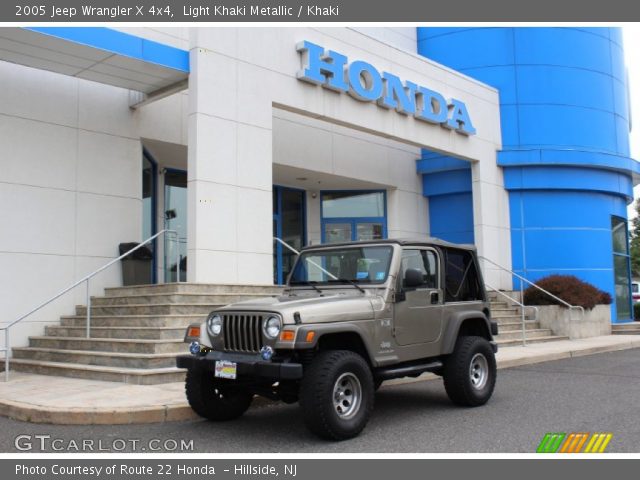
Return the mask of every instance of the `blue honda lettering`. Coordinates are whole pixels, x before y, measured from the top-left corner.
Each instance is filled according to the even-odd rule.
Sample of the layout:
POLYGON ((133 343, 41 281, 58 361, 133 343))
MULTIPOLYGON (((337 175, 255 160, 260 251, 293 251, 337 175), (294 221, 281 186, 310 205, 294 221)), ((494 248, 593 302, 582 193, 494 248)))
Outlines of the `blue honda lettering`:
POLYGON ((356 99, 364 101, 375 101, 380 98, 383 92, 383 84, 382 79, 379 73, 373 66, 366 62, 362 61, 355 61, 349 66, 348 75, 350 88, 349 93, 356 99))
POLYGON ((393 109, 405 115, 412 115, 418 120, 437 125, 467 136, 476 134, 476 130, 473 125, 465 104, 455 98, 448 102, 442 94, 411 82, 402 79, 388 72, 380 72, 372 64, 359 60, 349 64, 347 57, 333 51, 325 51, 323 47, 304 40, 295 47, 302 57, 303 67, 297 74, 298 79, 339 92, 347 92, 359 101, 374 102, 385 109, 393 109))
POLYGON ((415 97, 417 86, 413 82, 408 82, 404 85, 399 77, 387 72, 383 72, 383 80, 385 84, 385 94, 378 102, 379 105, 390 109, 395 109, 400 113, 408 115, 414 115, 416 111, 415 97))
POLYGON ((471 121, 465 104, 458 100, 452 99, 450 103, 451 116, 447 122, 442 124, 444 127, 453 129, 458 132, 465 135, 473 135, 477 132, 471 121))
POLYGON ((348 60, 347 57, 332 51, 325 52, 324 48, 307 41, 303 41, 297 45, 296 50, 306 56, 306 68, 298 72, 297 78, 311 83, 323 85, 324 87, 339 91, 347 92, 349 87, 344 78, 344 71, 348 60))
POLYGON ((422 87, 418 87, 418 95, 421 101, 421 109, 416 114, 416 118, 433 124, 442 124, 447 122, 448 109, 447 102, 443 96, 437 92, 422 87))

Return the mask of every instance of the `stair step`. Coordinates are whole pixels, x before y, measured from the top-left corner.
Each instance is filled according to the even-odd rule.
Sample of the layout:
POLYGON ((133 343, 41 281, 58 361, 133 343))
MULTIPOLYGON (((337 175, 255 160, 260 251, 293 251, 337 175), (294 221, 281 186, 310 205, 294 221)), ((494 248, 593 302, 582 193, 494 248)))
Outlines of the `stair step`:
POLYGON ((636 322, 637 323, 630 323, 624 324, 612 325, 612 334, 619 335, 640 335, 640 323, 636 322))
MULTIPOLYGON (((539 343, 557 341, 563 340, 567 340, 570 338, 566 336, 543 336, 545 337, 530 338, 526 339, 527 344, 539 343)), ((496 341, 500 347, 517 346, 522 345, 522 339, 502 339, 497 338, 496 341)))
POLYGON ((520 308, 516 307, 509 307, 505 308, 492 308, 491 310, 492 316, 503 315, 512 315, 519 314, 520 312, 520 308))
MULTIPOLYGON (((522 319, 522 314, 499 315, 494 315, 492 311, 491 315, 492 319, 497 321, 510 322, 518 321, 519 323, 522 319)), ((529 320, 533 320, 535 318, 533 315, 529 315, 525 314, 525 321, 529 320)))
POLYGON ((80 350, 113 352, 132 353, 146 353, 150 354, 161 353, 171 353, 184 352, 184 344, 182 339, 170 340, 117 339, 72 337, 29 336, 29 347, 49 348, 67 350, 80 350))
MULTIPOLYGON (((175 315, 92 315, 91 320, 91 325, 98 327, 147 327, 151 328, 166 327, 183 328, 192 323, 196 323, 203 322, 206 318, 206 314, 179 314, 175 315)), ((82 327, 86 326, 86 315, 61 316, 61 326, 70 327, 82 327)))
POLYGON ((509 308, 510 306, 510 304, 504 301, 490 301, 490 305, 491 309, 509 308))
POLYGON ((133 286, 105 288, 105 296, 141 295, 154 294, 188 293, 197 294, 238 294, 247 293, 254 294, 277 295, 283 292, 283 287, 264 285, 237 285, 233 284, 225 285, 219 285, 184 283, 168 283, 166 284, 133 286))
MULTIPOLYGON (((187 327, 153 327, 155 328, 133 326, 121 327, 115 327, 111 326, 105 327, 97 326, 92 322, 90 333, 91 338, 131 339, 132 340, 141 339, 170 340, 183 339, 187 327)), ((46 336, 57 337, 82 337, 86 335, 86 328, 83 326, 79 327, 59 326, 47 326, 45 329, 46 336)))
POLYGON ((189 304, 220 304, 224 305, 250 299, 259 298, 270 298, 274 296, 262 293, 227 293, 211 294, 189 293, 158 293, 148 294, 120 295, 116 295, 92 297, 92 306, 140 305, 189 304))
MULTIPOLYGON (((28 347, 13 348, 13 358, 45 362, 49 362, 104 366, 118 368, 149 369, 175 367, 177 353, 149 354, 127 353, 60 349, 28 347)), ((185 344, 183 353, 188 352, 185 344)))
POLYGON ((12 359, 10 363, 11 370, 21 372, 45 375, 59 376, 135 384, 147 385, 178 382, 184 381, 185 371, 175 367, 147 369, 138 369, 76 364, 59 362, 51 362, 23 359, 12 359))
MULTIPOLYGON (((536 329, 526 330, 526 338, 529 339, 553 336, 552 330, 548 329, 541 329, 540 328, 536 329)), ((497 340, 522 339, 522 330, 514 330, 512 331, 499 331, 499 335, 495 337, 497 340)))
MULTIPOLYGON (((105 306, 92 306, 91 311, 92 315, 152 315, 171 315, 188 314, 186 315, 199 314, 206 315, 215 309, 224 306, 224 304, 205 303, 197 304, 190 304, 186 303, 176 304, 169 304, 138 304, 105 306)), ((86 306, 79 304, 76 308, 76 315, 86 315, 86 306)))

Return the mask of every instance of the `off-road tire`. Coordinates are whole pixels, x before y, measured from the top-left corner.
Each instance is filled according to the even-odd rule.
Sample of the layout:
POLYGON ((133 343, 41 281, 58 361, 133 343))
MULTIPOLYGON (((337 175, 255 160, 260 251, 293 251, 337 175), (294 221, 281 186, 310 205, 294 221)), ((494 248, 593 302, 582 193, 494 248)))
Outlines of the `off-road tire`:
POLYGON ((342 350, 320 352, 305 371, 300 390, 300 402, 305 423, 310 431, 322 438, 332 440, 342 440, 355 437, 364 429, 373 409, 374 401, 374 381, 369 365, 361 356, 354 352, 342 350), (355 399, 355 393, 359 393, 359 400, 336 407, 334 400, 337 389, 345 393, 345 397, 355 399), (355 385, 354 389, 348 390, 350 385, 355 385), (354 411, 349 415, 350 407, 354 411), (342 412, 338 413, 338 407, 342 412))
POLYGON ((187 399, 192 409, 200 416, 212 421, 226 421, 235 419, 243 415, 249 407, 253 398, 253 394, 245 390, 229 385, 225 385, 224 380, 216 380, 211 371, 188 369, 186 377, 185 387, 187 399))
POLYGON ((460 336, 457 340, 453 353, 445 360, 443 372, 444 385, 447 395, 454 404, 462 406, 474 407, 484 405, 491 397, 495 386, 496 376, 496 360, 490 343, 484 338, 477 336, 460 336), (487 376, 484 382, 480 382, 474 387, 474 381, 478 382, 480 376, 474 377, 471 364, 473 360, 475 366, 478 362, 482 363, 482 357, 486 358, 485 372, 487 376))

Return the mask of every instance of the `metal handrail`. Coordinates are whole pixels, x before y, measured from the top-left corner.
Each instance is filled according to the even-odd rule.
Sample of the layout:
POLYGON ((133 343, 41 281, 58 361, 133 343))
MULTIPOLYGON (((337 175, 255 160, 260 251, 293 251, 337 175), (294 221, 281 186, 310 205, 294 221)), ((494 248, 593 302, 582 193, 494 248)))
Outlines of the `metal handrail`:
POLYGON ((522 345, 526 347, 526 327, 525 308, 530 308, 535 311, 534 320, 531 321, 537 322, 539 315, 539 311, 538 307, 531 305, 528 306, 521 302, 508 295, 496 288, 490 285, 485 282, 485 286, 495 292, 503 296, 512 302, 520 306, 521 308, 521 314, 522 336, 522 345))
MULTIPOLYGON (((70 285, 58 293, 21 316, 7 325, 0 327, 0 331, 5 331, 5 347, 0 352, 4 352, 5 356, 5 381, 9 381, 10 343, 9 329, 15 325, 68 292, 72 290, 84 282, 86 282, 86 338, 90 338, 91 307, 90 284, 90 280, 96 275, 129 255, 140 248, 163 234, 175 234, 177 239, 178 234, 175 230, 163 229, 128 251, 70 285)), ((181 257, 179 248, 176 248, 177 269, 176 282, 180 281, 180 275, 179 268, 181 257)))
MULTIPOLYGON (((578 310, 580 312, 582 321, 584 318, 585 312, 583 306, 578 306, 572 305, 564 300, 549 292, 535 283, 531 281, 509 269, 483 256, 479 256, 479 258, 484 260, 521 280, 520 286, 521 296, 521 300, 524 300, 523 294, 523 290, 522 281, 541 291, 555 300, 566 306, 570 311, 578 310)), ((569 318, 571 319, 571 314, 569 318)))

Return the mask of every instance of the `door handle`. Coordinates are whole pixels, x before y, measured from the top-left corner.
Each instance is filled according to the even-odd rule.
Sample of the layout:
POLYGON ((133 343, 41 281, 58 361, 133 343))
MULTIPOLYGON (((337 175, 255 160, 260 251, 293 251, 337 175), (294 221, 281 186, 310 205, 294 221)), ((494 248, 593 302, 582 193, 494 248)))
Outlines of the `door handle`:
POLYGON ((432 305, 440 303, 439 302, 439 292, 435 291, 432 291, 430 295, 430 302, 432 305))

